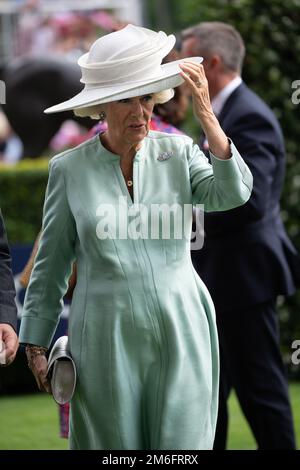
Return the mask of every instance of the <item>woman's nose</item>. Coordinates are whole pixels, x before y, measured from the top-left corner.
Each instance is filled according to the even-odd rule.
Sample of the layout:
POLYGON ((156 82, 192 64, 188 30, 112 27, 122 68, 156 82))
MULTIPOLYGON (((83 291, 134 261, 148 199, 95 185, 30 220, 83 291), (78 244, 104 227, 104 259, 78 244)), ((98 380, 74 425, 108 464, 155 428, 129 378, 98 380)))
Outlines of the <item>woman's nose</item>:
POLYGON ((132 109, 132 114, 135 116, 139 116, 143 115, 143 108, 141 103, 139 102, 141 101, 138 101, 134 103, 132 109))

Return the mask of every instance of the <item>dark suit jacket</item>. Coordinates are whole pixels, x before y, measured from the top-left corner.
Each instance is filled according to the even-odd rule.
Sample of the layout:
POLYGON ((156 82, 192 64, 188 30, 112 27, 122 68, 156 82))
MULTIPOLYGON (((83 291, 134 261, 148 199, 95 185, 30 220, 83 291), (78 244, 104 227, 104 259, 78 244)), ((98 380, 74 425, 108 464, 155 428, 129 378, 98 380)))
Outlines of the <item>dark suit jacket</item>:
POLYGON ((280 199, 285 173, 285 155, 283 137, 278 121, 268 106, 243 83, 228 98, 219 117, 219 121, 225 133, 231 138, 252 172, 254 179, 253 192, 249 201, 244 206, 228 211, 205 214, 205 240, 203 249, 191 252, 194 266, 210 291, 217 310, 230 310, 270 300, 279 294, 291 295, 300 280, 300 264, 298 255, 287 235, 280 216, 280 199))
POLYGON ((15 289, 13 277, 11 269, 11 260, 8 246, 6 236, 4 224, 1 212, 0 210, 0 323, 10 323, 16 330, 17 324, 17 310, 14 298, 15 298, 15 289))

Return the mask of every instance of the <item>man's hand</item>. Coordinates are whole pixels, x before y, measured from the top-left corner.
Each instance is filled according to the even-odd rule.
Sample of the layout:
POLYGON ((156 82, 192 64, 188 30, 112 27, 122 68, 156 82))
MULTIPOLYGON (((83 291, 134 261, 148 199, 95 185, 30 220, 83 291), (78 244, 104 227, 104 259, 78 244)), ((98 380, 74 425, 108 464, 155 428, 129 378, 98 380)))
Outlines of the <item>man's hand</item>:
POLYGON ((12 326, 4 323, 0 323, 0 366, 7 366, 11 364, 14 360, 18 349, 19 343, 17 335, 12 326))

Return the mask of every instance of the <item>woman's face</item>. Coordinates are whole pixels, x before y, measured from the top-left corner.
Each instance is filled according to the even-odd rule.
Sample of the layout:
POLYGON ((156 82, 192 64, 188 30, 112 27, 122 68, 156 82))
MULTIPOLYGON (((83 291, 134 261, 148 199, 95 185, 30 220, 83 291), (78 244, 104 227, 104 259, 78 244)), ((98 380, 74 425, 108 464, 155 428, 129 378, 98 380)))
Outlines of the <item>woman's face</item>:
POLYGON ((109 134, 111 140, 115 143, 123 143, 131 146, 140 143, 148 133, 153 109, 155 103, 153 95, 149 94, 138 97, 124 99, 106 104, 104 110, 105 110, 109 134))

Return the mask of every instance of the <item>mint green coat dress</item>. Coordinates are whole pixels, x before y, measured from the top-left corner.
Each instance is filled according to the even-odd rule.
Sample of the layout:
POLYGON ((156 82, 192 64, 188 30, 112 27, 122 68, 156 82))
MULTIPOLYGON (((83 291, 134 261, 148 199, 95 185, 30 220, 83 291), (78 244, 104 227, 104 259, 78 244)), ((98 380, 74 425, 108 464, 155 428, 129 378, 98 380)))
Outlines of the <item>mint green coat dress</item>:
POLYGON ((252 187, 252 175, 232 143, 232 158, 224 162, 212 156, 212 166, 189 137, 151 131, 133 160, 134 207, 119 166, 119 157, 103 147, 98 136, 53 158, 50 162, 50 170, 44 208, 43 233, 26 297, 19 341, 49 347, 57 325, 73 261, 77 261, 77 282, 72 301, 69 323, 70 350, 77 366, 78 380, 71 406, 70 429, 70 449, 212 449, 217 417, 219 360, 214 307, 207 289, 193 268, 190 255, 191 210, 186 221, 186 236, 174 235, 175 225, 170 224, 170 236, 158 228, 152 238, 147 229, 147 215, 137 219, 137 204, 149 209, 151 204, 186 205, 202 203, 208 211, 227 210, 243 204, 249 199, 252 187), (129 237, 118 231, 122 219, 134 228, 129 237), (118 217, 108 216, 111 207, 117 207, 122 202, 118 217))

